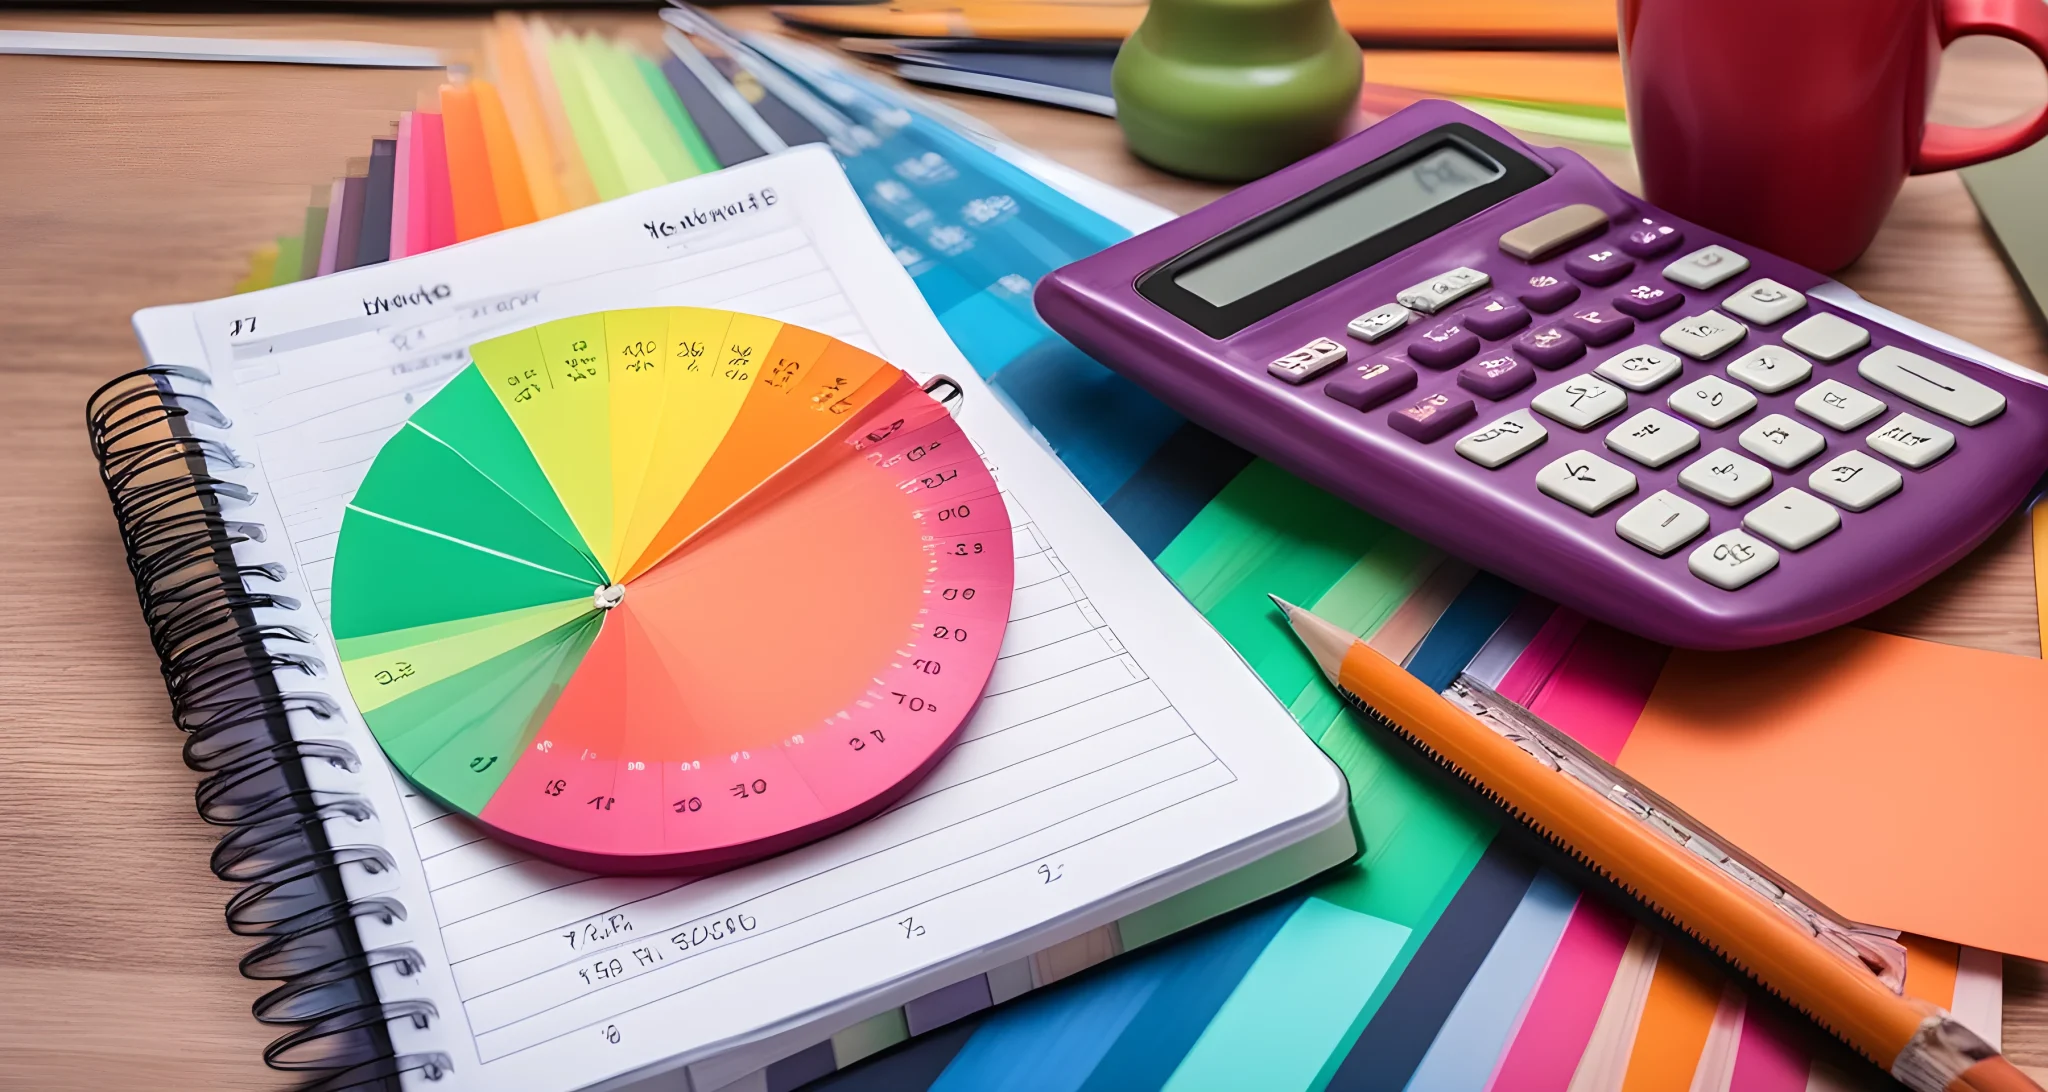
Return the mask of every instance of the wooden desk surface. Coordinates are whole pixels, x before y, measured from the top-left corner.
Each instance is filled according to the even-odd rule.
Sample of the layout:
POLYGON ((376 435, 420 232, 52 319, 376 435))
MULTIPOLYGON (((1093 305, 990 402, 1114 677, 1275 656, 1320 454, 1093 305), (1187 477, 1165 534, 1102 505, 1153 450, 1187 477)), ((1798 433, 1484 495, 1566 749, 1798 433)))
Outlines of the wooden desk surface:
MULTIPOLYGON (((136 308, 226 294, 258 244, 297 228, 309 195, 441 78, 434 72, 0 56, 0 340, 7 407, 0 435, 0 863, 0 1087, 30 1089, 268 1089, 289 1085, 258 1061, 269 1035, 249 1018, 248 1005, 264 989, 233 970, 249 943, 225 932, 220 911, 230 892, 204 866, 217 833, 196 820, 187 772, 82 428, 82 401, 103 378, 142 363, 128 324, 136 308)), ((2048 354, 1955 176, 1911 179, 1873 249, 1842 278, 1874 301, 2045 371, 2048 354)), ((2028 534, 2016 520, 1968 560, 1874 622, 1897 632, 2023 654, 2038 655, 2028 534)), ((20 28, 186 33, 403 42, 475 52, 481 17, 9 15, 0 24, 20 28)), ((1059 160, 1182 212, 1222 191, 1166 177, 1131 160, 1110 120, 971 96, 941 96, 1059 160)), ((2002 43, 1971 41, 1953 50, 1937 113, 1950 121, 1994 121, 2040 99, 2048 80, 2002 43)), ((2040 965, 2007 961, 2006 1050, 2021 1064, 2048 1067, 2048 976, 2040 965)), ((652 14, 598 13, 568 18, 655 40, 652 14)), ((1633 184, 1633 162, 1615 149, 1582 149, 1624 184, 1633 184)), ((752 26, 770 22, 756 11, 737 15, 752 26)))

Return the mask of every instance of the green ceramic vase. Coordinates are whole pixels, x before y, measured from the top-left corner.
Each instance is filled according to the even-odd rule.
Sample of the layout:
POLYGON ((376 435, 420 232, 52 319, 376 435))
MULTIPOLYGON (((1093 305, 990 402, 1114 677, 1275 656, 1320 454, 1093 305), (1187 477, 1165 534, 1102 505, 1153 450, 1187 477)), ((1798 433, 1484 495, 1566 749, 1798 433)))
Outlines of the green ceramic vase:
POLYGON ((1329 0, 1152 0, 1144 21, 1119 51, 1112 74, 1119 123, 1133 153, 1168 171, 1203 179, 1241 181, 1261 177, 1342 137, 1357 111, 1362 77, 1362 53, 1336 20, 1329 0))

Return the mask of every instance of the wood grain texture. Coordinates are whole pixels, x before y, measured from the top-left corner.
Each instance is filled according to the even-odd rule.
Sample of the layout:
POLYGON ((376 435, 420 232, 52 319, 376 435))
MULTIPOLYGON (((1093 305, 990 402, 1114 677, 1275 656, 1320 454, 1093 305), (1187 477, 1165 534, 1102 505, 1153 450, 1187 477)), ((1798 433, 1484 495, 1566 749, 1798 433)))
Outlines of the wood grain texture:
MULTIPOLYGON (((231 891, 204 868, 215 833, 195 818, 187 772, 82 430, 82 401, 100 380, 141 363, 128 322, 136 308, 223 295, 261 242, 297 229, 308 195, 439 81, 432 72, 0 56, 0 344, 8 411, 0 439, 0 815, 0 1087, 56 1091, 125 1088, 236 1090, 288 1087, 257 1060, 267 1035, 247 1014, 262 986, 237 977, 233 964, 249 945, 224 931, 219 911, 231 891)), ((1912 179, 1870 254, 1843 278, 1876 301, 2034 367, 2048 369, 2048 347, 2030 323, 1957 179, 1912 179)), ((2014 523, 1949 574, 1872 620, 1899 633, 2037 655, 2028 533, 2014 523)), ((7 15, 7 27, 370 40, 437 46, 473 58, 483 16, 392 17, 321 15, 7 15)), ((1223 189, 1169 178, 1131 160, 1110 120, 962 95, 938 95, 1054 158, 1180 212, 1213 200, 1223 189)), ((1939 105, 1945 119, 1977 121, 2015 113, 2048 83, 2000 42, 1956 46, 1939 105)), ((2048 967, 2008 961, 2006 1047, 2020 1064, 2048 1067, 2048 967)), ((654 41, 659 29, 648 13, 577 13, 564 19, 654 41)), ((1625 152, 1585 149, 1625 186, 1635 177, 1625 152)), ((773 25, 763 12, 734 13, 749 26, 773 25)))

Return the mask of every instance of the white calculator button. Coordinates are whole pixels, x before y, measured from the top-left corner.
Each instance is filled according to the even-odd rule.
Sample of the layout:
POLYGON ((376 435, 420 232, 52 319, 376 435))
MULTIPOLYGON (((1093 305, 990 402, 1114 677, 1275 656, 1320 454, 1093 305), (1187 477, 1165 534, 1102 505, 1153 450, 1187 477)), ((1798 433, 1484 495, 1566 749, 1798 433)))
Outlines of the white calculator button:
POLYGON ((1775 394, 1804 382, 1811 376, 1812 365, 1796 353, 1777 345, 1764 345, 1746 354, 1727 365, 1727 371, 1730 376, 1761 393, 1775 394))
POLYGON ((1705 360, 1714 357, 1740 341, 1747 334, 1747 326, 1712 309, 1700 315, 1686 317, 1670 325, 1661 332, 1660 339, 1666 345, 1696 359, 1705 360))
POLYGON ((1608 447, 1649 468, 1660 467, 1699 446, 1699 433, 1695 428, 1655 408, 1649 408, 1641 411, 1611 430, 1604 440, 1608 447))
POLYGON ((1691 288, 1703 290, 1711 288, 1749 269, 1750 262, 1746 257, 1719 245, 1709 245, 1676 260, 1666 266, 1662 272, 1666 278, 1691 288))
POLYGON ((1578 450, 1559 458, 1538 471, 1535 479, 1540 491, 1588 514, 1595 514, 1636 490, 1637 480, 1633 473, 1586 450, 1578 450))
POLYGON ((1778 564, 1779 554, 1773 547, 1752 537, 1741 530, 1730 530, 1705 541, 1688 556, 1688 567, 1694 575, 1725 590, 1736 590, 1773 570, 1778 564))
POLYGON ((1806 299, 1803 294, 1770 278, 1761 278, 1746 285, 1723 300, 1723 307, 1745 320, 1760 324, 1770 324, 1786 317, 1805 306, 1806 299))
POLYGON ((1691 464, 1681 471, 1679 481, 1686 488, 1731 507, 1748 500, 1767 489, 1772 481, 1770 471, 1763 465, 1727 449, 1720 448, 1691 464))
POLYGON ((1458 454, 1483 467, 1490 469, 1497 468, 1519 457, 1542 443, 1547 438, 1547 431, 1526 409, 1516 411, 1466 436, 1457 442, 1455 449, 1458 454))
POLYGON ((1674 411, 1707 427, 1718 428, 1743 416, 1756 406, 1758 400, 1751 392, 1716 375, 1707 375, 1679 389, 1669 397, 1668 404, 1674 411))
POLYGON ((1815 471, 1808 477, 1809 487, 1851 512, 1861 512, 1894 494, 1902 487, 1902 477, 1899 472, 1859 450, 1851 449, 1842 452, 1815 471))
POLYGON ((1413 312, 1399 304, 1388 304, 1353 318, 1346 327, 1350 336, 1369 343, 1378 341, 1408 324, 1414 317, 1413 312))
POLYGON ((1893 346, 1885 346, 1866 356, 1858 365, 1858 373, 1869 381, 1918 405, 1966 425, 1976 426, 1997 416, 2005 409, 2006 399, 1995 390, 1955 370, 1928 358, 1893 346))
POLYGON ((1709 526, 1709 516, 1701 507, 1667 490, 1660 490, 1633 507, 1618 520, 1616 532, 1627 541, 1657 556, 1666 556, 1704 531, 1709 526))
POLYGON ((1838 431, 1848 431, 1865 423, 1884 411, 1885 403, 1868 394, 1829 378, 1801 393, 1795 402, 1797 410, 1838 431))
POLYGON ((1316 339, 1304 346, 1270 363, 1267 368, 1271 374, 1293 384, 1300 384, 1345 361, 1348 351, 1340 344, 1326 337, 1316 339))
POLYGON ((1644 343, 1625 350, 1607 359, 1595 369, 1597 374, 1632 391, 1641 392, 1655 389, 1679 374, 1682 367, 1681 359, 1669 351, 1644 343))
POLYGON ((1738 436, 1738 441, 1743 448, 1779 469, 1790 470, 1820 453, 1825 448, 1825 441, 1820 433, 1785 415, 1773 413, 1752 424, 1738 436))
POLYGON ((1870 339, 1868 331, 1833 314, 1824 312, 1816 314, 1785 331, 1782 337, 1787 344, 1810 356, 1831 363, 1866 346, 1870 339))
POLYGON ((1955 441, 1953 433, 1910 414, 1901 413, 1865 438, 1871 448, 1899 463, 1916 469, 1932 463, 1952 449, 1955 441))
POLYGON ((1626 395, 1622 390, 1589 373, 1568 380, 1537 395, 1532 401, 1532 407, 1537 411, 1572 428, 1584 431, 1626 409, 1626 395))
POLYGON ((1831 533, 1840 526, 1839 513, 1831 505, 1796 487, 1790 487, 1744 516, 1743 527, 1789 550, 1800 550, 1831 533))
POLYGON ((1459 267, 1408 288, 1397 294, 1397 301, 1402 305, 1427 314, 1433 314, 1460 298, 1491 283, 1487 273, 1468 267, 1459 267))

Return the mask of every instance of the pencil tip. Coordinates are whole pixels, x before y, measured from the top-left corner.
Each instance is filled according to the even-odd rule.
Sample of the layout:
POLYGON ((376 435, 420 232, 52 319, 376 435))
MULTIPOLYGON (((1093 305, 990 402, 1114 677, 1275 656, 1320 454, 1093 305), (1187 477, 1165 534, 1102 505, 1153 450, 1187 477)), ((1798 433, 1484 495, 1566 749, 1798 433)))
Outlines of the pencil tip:
POLYGON ((1285 615, 1291 618, 1294 613, 1299 609, 1292 604, 1271 593, 1267 593, 1268 597, 1277 608, 1285 615))

